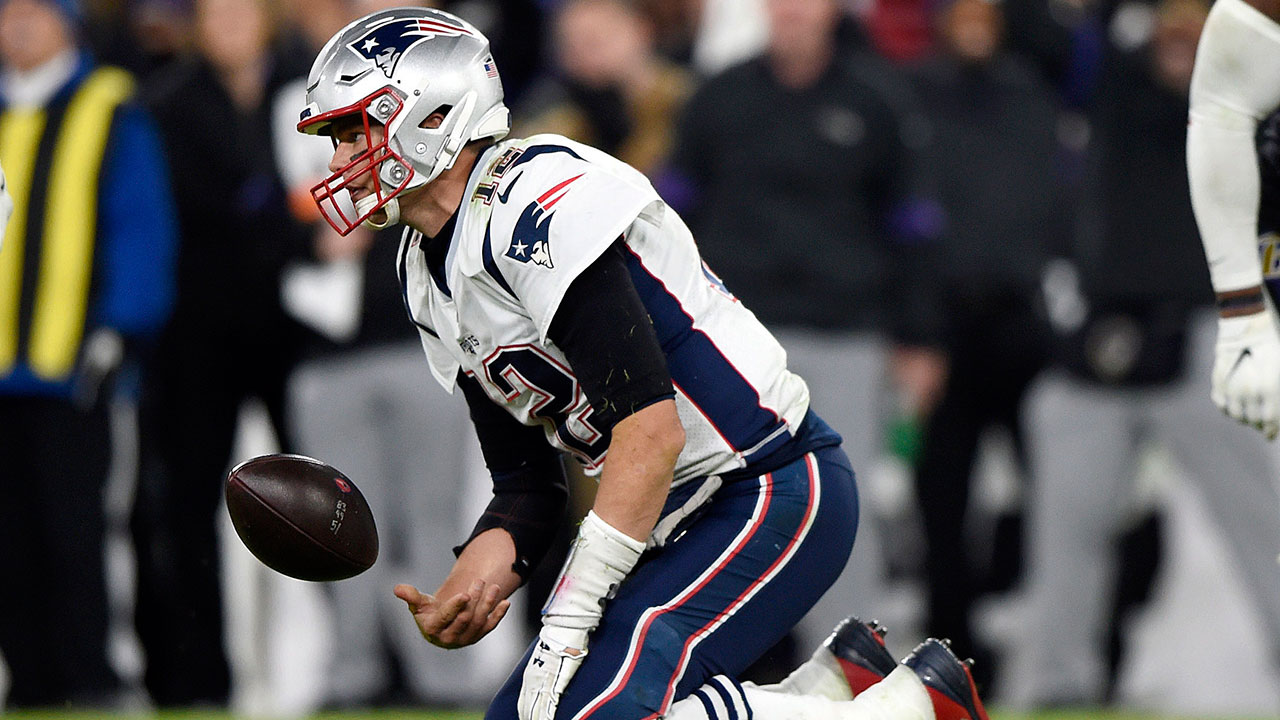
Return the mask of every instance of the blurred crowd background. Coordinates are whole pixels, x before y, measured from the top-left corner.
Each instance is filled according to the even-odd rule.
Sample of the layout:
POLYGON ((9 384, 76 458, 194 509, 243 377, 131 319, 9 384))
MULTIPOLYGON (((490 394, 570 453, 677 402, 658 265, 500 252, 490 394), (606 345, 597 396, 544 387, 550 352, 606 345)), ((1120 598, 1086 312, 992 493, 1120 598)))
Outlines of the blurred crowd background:
MULTIPOLYGON (((466 18, 490 37, 519 136, 552 131, 601 148, 638 167, 691 225, 709 266, 784 342, 791 367, 809 381, 815 410, 844 436, 862 492, 858 542, 846 574, 798 629, 750 671, 757 680, 777 679, 848 613, 884 620, 899 654, 925 634, 951 638, 995 707, 1030 709, 1128 704, 1189 716, 1280 711, 1280 506, 1276 448, 1218 415, 1207 397, 1214 331, 1212 297, 1185 184, 1186 91, 1208 0, 461 0, 430 3, 466 18)), ((463 405, 432 382, 394 277, 397 232, 337 234, 319 219, 308 190, 327 173, 329 142, 294 132, 310 62, 329 36, 360 14, 408 2, 339 0, 0 0, 0 156, 17 209, 0 248, 0 485, 8 512, 0 527, 0 644, 5 708, 231 707, 248 713, 296 715, 327 707, 482 707, 529 640, 560 557, 551 557, 525 593, 528 606, 477 647, 447 653, 424 642, 390 587, 403 581, 434 588, 486 500, 487 479, 463 405), (383 552, 373 571, 326 587, 290 581, 259 567, 237 543, 219 503, 227 469, 254 454, 278 450, 314 455, 344 470, 373 505, 383 552)), ((579 478, 576 507, 588 508, 592 484, 579 478)))

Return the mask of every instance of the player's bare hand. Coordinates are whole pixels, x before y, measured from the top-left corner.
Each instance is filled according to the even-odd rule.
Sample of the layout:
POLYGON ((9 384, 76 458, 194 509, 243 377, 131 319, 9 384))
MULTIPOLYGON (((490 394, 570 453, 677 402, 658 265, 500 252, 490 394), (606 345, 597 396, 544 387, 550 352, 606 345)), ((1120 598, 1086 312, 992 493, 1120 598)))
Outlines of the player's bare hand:
POLYGON ((443 601, 410 585, 397 585, 394 591, 397 597, 406 602, 423 636, 434 645, 449 649, 462 647, 473 644, 494 629, 505 615, 510 606, 509 600, 500 599, 500 588, 493 584, 487 584, 482 580, 475 580, 466 592, 458 593, 443 601))

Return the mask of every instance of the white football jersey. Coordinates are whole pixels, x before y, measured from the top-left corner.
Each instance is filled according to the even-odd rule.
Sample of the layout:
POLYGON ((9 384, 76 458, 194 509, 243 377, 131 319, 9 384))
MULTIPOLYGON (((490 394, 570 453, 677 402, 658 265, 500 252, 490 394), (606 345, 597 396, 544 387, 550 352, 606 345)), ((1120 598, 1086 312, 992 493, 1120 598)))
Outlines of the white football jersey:
POLYGON ((701 260, 689 230, 640 172, 602 152, 556 135, 506 141, 486 150, 473 170, 457 218, 442 274, 429 271, 419 231, 406 230, 399 252, 398 269, 408 311, 418 328, 434 377, 452 393, 459 369, 475 378, 492 400, 505 407, 521 424, 542 426, 551 445, 577 455, 591 475, 599 472, 610 440, 606 429, 593 426, 591 407, 563 353, 548 339, 547 332, 570 283, 621 237, 625 242, 632 279, 656 329, 675 388, 678 412, 687 437, 675 470, 675 482, 738 469, 778 448, 794 434, 809 409, 806 383, 785 368, 785 352, 754 315, 732 296, 701 260))

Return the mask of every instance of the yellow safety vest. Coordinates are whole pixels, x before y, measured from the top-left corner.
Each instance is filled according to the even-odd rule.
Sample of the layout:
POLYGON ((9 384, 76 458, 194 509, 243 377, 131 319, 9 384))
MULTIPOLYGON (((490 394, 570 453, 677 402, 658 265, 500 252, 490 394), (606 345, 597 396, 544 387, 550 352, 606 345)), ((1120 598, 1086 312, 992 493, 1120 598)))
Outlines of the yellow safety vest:
POLYGON ((15 207, 0 247, 0 378, 10 373, 18 363, 24 361, 36 377, 53 382, 67 378, 74 369, 82 343, 94 264, 100 173, 115 109, 133 94, 135 82, 127 72, 114 68, 99 68, 89 75, 66 103, 64 112, 57 105, 40 109, 10 109, 0 115, 0 158, 15 207))

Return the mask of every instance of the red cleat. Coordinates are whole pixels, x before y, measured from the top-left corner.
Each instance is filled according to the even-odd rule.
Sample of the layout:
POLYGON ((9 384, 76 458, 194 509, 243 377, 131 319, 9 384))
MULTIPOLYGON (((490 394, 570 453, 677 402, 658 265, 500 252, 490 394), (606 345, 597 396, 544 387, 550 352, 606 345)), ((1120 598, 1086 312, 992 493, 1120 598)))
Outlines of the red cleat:
POLYGON ((930 638, 919 645, 903 662, 915 672, 927 689, 934 707, 936 720, 989 720, 978 694, 969 667, 972 661, 960 661, 950 649, 948 641, 930 638))
POLYGON ((855 697, 885 677, 899 665, 886 648, 883 638, 885 630, 878 622, 863 623, 856 617, 850 617, 841 622, 824 643, 824 647, 833 654, 843 672, 852 692, 855 697))

